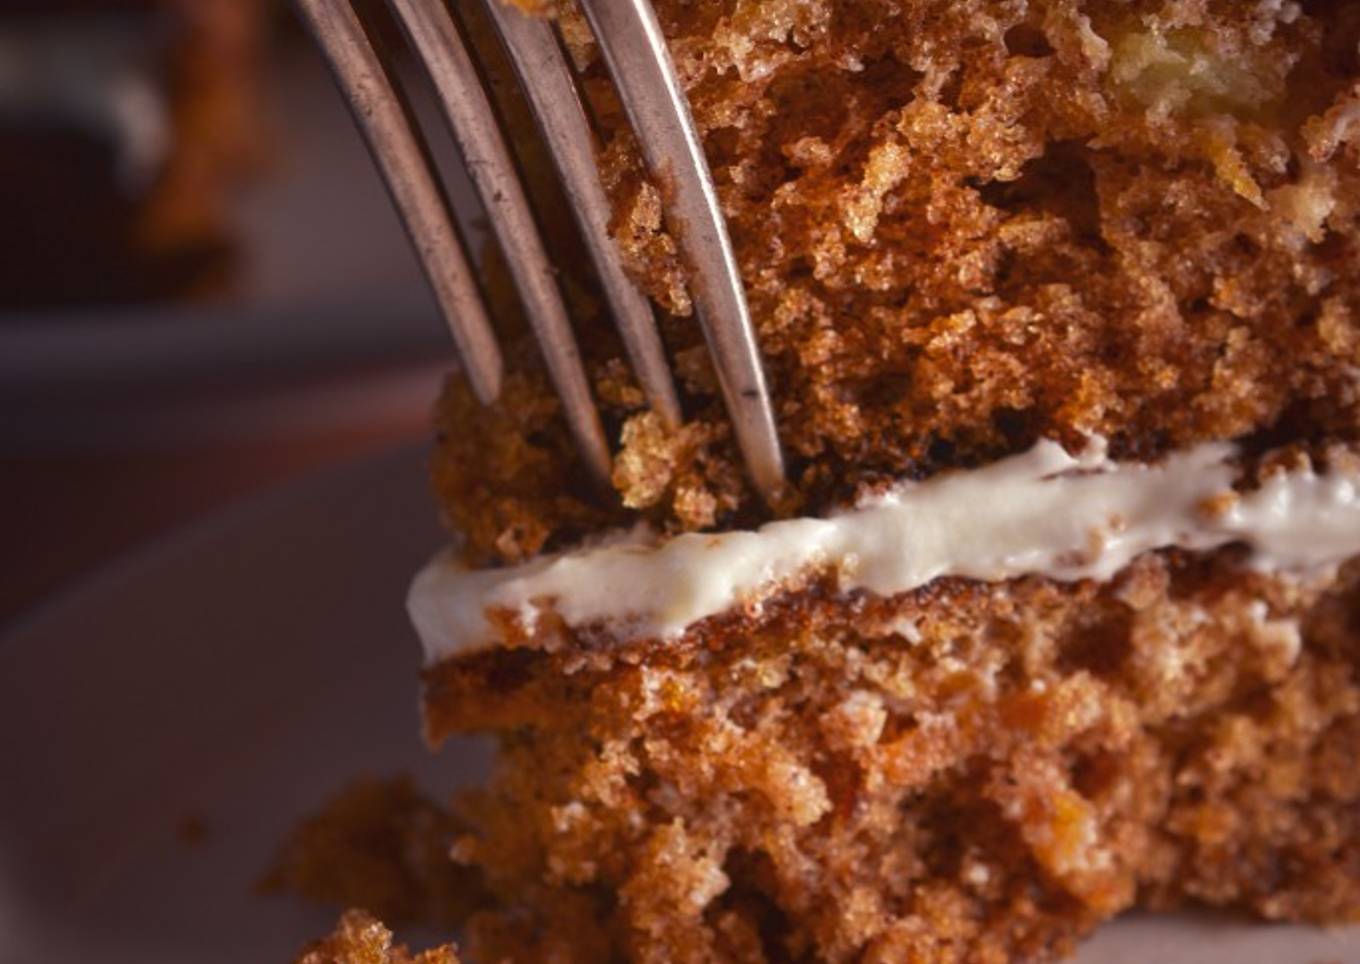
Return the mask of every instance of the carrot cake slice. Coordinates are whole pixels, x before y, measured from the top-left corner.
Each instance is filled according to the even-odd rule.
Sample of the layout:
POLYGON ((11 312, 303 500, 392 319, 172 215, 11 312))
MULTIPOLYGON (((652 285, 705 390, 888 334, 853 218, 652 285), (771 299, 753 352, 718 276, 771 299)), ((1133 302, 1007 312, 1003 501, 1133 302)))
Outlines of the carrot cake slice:
POLYGON ((622 251, 659 308, 688 420, 673 427, 648 410, 606 320, 581 297, 580 339, 616 449, 612 501, 594 498, 530 340, 520 341, 502 402, 483 410, 455 374, 440 404, 433 484, 456 541, 415 578, 409 606, 427 656, 423 702, 428 739, 487 731, 501 747, 491 782, 463 798, 453 859, 479 869, 497 904, 469 921, 466 951, 475 961, 1007 961, 1055 958, 1124 909, 1212 905, 1271 919, 1338 923, 1360 919, 1360 457, 1360 10, 1352 3, 1219 0, 656 0, 657 9, 702 134, 750 301, 790 468, 786 492, 770 507, 745 480, 661 205, 574 5, 553 4, 602 132, 601 166, 622 251))

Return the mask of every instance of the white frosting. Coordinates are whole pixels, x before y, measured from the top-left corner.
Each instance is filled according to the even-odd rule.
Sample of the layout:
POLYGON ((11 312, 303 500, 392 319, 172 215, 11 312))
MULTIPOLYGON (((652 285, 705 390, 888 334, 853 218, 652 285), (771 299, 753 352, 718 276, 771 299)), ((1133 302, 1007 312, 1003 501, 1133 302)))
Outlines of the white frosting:
POLYGON ((81 127, 110 140, 115 148, 120 179, 131 194, 146 188, 160 171, 170 151, 172 140, 170 109, 154 73, 153 55, 158 39, 151 20, 144 16, 94 16, 78 18, 22 18, 0 25, 0 114, 40 120, 50 118, 81 127))
POLYGON ((614 535, 599 543, 506 569, 468 570, 446 550, 417 575, 409 595, 408 607, 430 662, 495 643, 487 610, 510 610, 529 626, 548 608, 572 628, 605 624, 619 640, 674 637, 694 623, 739 605, 754 609, 769 594, 812 572, 835 572, 841 589, 888 596, 916 589, 943 575, 996 581, 1034 573, 1060 580, 1108 579, 1143 552, 1172 546, 1202 551, 1238 541, 1250 546, 1255 565, 1272 570, 1302 570, 1335 565, 1360 552, 1360 476, 1299 471, 1272 476, 1258 491, 1234 494, 1233 445, 1208 443, 1173 455, 1158 465, 1113 463, 1099 440, 1075 457, 1052 441, 1042 441, 1028 452, 975 470, 947 473, 920 483, 906 483, 831 518, 805 518, 769 523, 758 530, 684 535, 659 541, 644 530, 614 535))

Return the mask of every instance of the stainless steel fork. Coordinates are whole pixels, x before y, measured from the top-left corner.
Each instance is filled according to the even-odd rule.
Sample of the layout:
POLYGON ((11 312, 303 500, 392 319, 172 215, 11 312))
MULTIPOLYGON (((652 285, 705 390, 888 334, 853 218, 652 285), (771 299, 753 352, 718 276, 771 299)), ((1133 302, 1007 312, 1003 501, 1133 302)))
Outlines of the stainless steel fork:
MULTIPOLYGON (((784 468, 769 395, 734 255, 702 148, 659 25, 648 0, 579 0, 651 171, 665 185, 665 218, 689 270, 691 292, 740 449, 755 487, 771 500, 783 484, 784 468)), ((489 98, 445 0, 388 0, 433 85, 506 260, 581 454, 597 479, 608 480, 611 457, 558 284, 489 98)), ((350 0, 296 0, 350 104, 404 222, 453 336, 472 388, 484 405, 499 397, 504 363, 477 284, 421 139, 398 98, 391 72, 382 62, 350 0)), ((552 157, 635 372, 654 410, 674 425, 683 417, 650 304, 627 276, 607 229, 610 211, 595 164, 595 139, 555 29, 547 20, 524 14, 504 0, 480 0, 490 15, 552 157)))

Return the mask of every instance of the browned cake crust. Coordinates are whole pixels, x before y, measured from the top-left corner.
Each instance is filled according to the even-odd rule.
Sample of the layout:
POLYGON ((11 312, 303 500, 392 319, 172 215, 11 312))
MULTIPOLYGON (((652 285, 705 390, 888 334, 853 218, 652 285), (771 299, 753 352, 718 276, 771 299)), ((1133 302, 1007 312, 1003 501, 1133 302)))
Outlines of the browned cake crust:
MULTIPOLYGON (((1290 4, 1236 0, 1003 0, 766 0, 740 3, 661 0, 656 4, 690 95, 736 245, 791 467, 786 513, 816 514, 870 483, 980 462, 1025 448, 1041 435, 1069 442, 1082 432, 1108 435, 1118 457, 1143 457, 1207 438, 1357 437, 1360 277, 1357 236, 1360 7, 1340 0, 1290 4)), ((444 510, 475 561, 514 560, 639 512, 673 530, 747 526, 768 513, 746 486, 718 400, 671 237, 661 229, 660 194, 647 180, 574 6, 560 5, 606 139, 601 166, 617 207, 616 233, 631 266, 666 313, 663 326, 691 420, 670 432, 648 413, 602 320, 583 320, 583 342, 610 433, 621 445, 613 470, 621 507, 592 502, 533 347, 519 342, 502 404, 484 412, 455 378, 441 402, 435 480, 444 510)))
POLYGON ((707 621, 677 643, 622 650, 576 642, 556 652, 502 649, 441 664, 427 673, 427 718, 432 738, 463 729, 491 729, 500 737, 501 757, 493 783, 460 804, 473 831, 456 844, 455 857, 482 869, 503 910, 475 917, 469 935, 474 961, 1002 961, 1059 955, 1100 921, 1131 906, 1202 904, 1242 909, 1271 920, 1360 921, 1360 560, 1311 586, 1246 570, 1238 549, 1204 555, 1150 554, 1108 583, 1061 584, 1035 577, 993 585, 949 579, 896 599, 844 598, 815 586, 786 596, 757 617, 730 614, 707 621))

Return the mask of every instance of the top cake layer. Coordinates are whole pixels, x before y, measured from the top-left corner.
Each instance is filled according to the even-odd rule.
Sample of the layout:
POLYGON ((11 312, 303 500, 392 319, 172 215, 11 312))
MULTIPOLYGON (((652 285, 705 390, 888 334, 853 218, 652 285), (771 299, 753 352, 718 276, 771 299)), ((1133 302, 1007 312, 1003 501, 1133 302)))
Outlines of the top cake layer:
POLYGON ((1360 183, 1360 8, 1344 2, 1129 2, 958 0, 741 2, 656 2, 703 135, 748 291, 790 467, 788 497, 772 512, 745 483, 654 184, 648 182, 583 25, 571 6, 560 12, 606 140, 600 164, 616 206, 616 234, 632 268, 660 307, 689 422, 671 431, 647 410, 586 282, 569 284, 596 391, 617 444, 614 506, 590 495, 532 343, 520 338, 502 403, 483 411, 456 378, 442 400, 435 482, 449 522, 466 535, 470 562, 513 561, 642 516, 662 531, 749 528, 774 515, 821 515, 902 479, 988 462, 1051 438, 1077 450, 1087 434, 1108 437, 1113 458, 1138 460, 1213 439, 1356 439, 1360 425, 1357 212, 1360 183))

